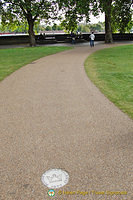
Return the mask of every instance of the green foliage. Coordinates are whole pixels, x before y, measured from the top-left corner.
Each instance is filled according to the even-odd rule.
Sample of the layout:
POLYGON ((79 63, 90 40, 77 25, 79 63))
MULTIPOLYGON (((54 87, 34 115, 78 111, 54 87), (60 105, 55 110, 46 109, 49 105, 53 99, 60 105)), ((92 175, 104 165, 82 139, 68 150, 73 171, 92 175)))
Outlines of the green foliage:
MULTIPOLYGON (((11 33, 9 32, 22 33, 28 33, 28 25, 27 21, 23 21, 25 22, 17 22, 16 24, 9 26, 9 24, 5 25, 0 25, 0 32, 7 32, 11 33)), ((55 24, 52 26, 48 26, 44 27, 46 26, 40 24, 40 22, 36 21, 38 22, 35 22, 34 28, 34 32, 37 33, 41 33, 39 32, 43 31, 47 30, 45 31, 58 30, 63 30, 63 27, 60 25, 55 24)))
POLYGON ((61 26, 65 28, 68 32, 73 32, 77 30, 77 22, 78 24, 77 20, 70 17, 71 18, 68 18, 62 21, 61 26))
POLYGON ((53 32, 54 31, 57 30, 57 24, 54 24, 52 27, 53 32))
POLYGON ((83 1, 75 0, 76 1, 71 0, 65 1, 67 0, 57 0, 58 4, 59 4, 59 8, 60 8, 63 10, 61 11, 65 13, 65 19, 63 19, 62 24, 63 27, 70 32, 72 31, 72 32, 76 30, 77 28, 78 23, 84 18, 82 17, 86 17, 86 18, 89 22, 89 16, 90 12, 89 14, 90 8, 90 2, 93 2, 90 0, 81 0, 83 1))
POLYGON ((26 21, 22 22, 16 21, 16 22, 12 24, 8 24, 10 23, 0 25, 0 31, 3 32, 8 32, 23 33, 28 33, 28 23, 26 21))
POLYGON ((48 13, 51 11, 51 13, 54 9, 54 8, 51 1, 37 0, 24 0, 26 1, 20 0, 3 0, 3 3, 7 6, 4 9, 5 13, 11 14, 11 16, 16 17, 18 19, 26 18, 26 19, 31 17, 34 20, 38 19, 36 18, 38 17, 42 17, 48 19, 49 15, 48 13))
MULTIPOLYGON (((131 29, 133 24, 132 21, 132 7, 131 9, 132 1, 130 0, 108 0, 110 1, 104 0, 96 0, 94 4, 98 6, 97 9, 98 10, 105 13, 109 13, 110 11, 111 18, 111 22, 110 20, 112 31, 112 32, 116 32, 125 33, 127 31, 128 33, 131 29), (111 6, 111 11, 109 8, 109 2, 111 6)), ((93 12, 93 14, 97 14, 99 13, 93 12)))
MULTIPOLYGON (((130 29, 132 25, 131 18, 132 14, 131 13, 131 0, 107 0, 81 0, 83 1, 75 0, 76 1, 71 0, 65 1, 67 0, 58 0, 58 1, 60 8, 62 8, 65 13, 65 18, 62 23, 63 27, 70 32, 76 30, 77 28, 78 23, 84 18, 86 18, 86 21, 89 21, 89 16, 91 12, 95 16, 99 15, 100 12, 104 12, 106 16, 105 23, 105 28, 107 39, 108 37, 107 41, 111 41, 111 26, 112 26, 113 31, 117 29, 120 32, 124 32, 130 29)), ((101 31, 99 30, 103 29, 100 24, 89 28, 91 29, 101 31)), ((84 32, 88 32, 87 27, 84 27, 83 33, 84 32)))
POLYGON ((41 19, 45 19, 47 21, 54 17, 55 20, 57 13, 57 8, 54 0, 24 0, 26 1, 20 0, 3 0, 2 19, 2 23, 3 25, 14 26, 18 21, 20 22, 24 22, 22 21, 27 20, 29 28, 29 30, 30 42, 31 46, 35 46, 35 42, 34 29, 35 22, 41 19))
POLYGON ((58 25, 56 30, 63 30, 63 27, 60 25, 58 25))
POLYGON ((90 24, 90 26, 89 26, 91 31, 101 32, 105 31, 105 23, 104 22, 100 22, 95 24, 90 24))
POLYGON ((36 21, 34 25, 34 31, 36 34, 40 32, 40 27, 41 29, 40 22, 38 21, 36 21))
POLYGON ((82 33, 86 33, 90 32, 90 28, 89 25, 84 25, 82 24, 78 26, 78 31, 82 33))
POLYGON ((121 33, 130 32, 131 29, 133 25, 132 19, 131 0, 117 0, 113 3, 112 10, 112 31, 115 32, 117 31, 121 33))
POLYGON ((2 12, 2 0, 0 0, 0 16, 2 12))
POLYGON ((52 27, 50 26, 48 26, 44 29, 47 31, 51 31, 52 29, 52 27))
MULTIPOLYGON (((111 36, 111 24, 112 26, 113 32, 118 31, 122 32, 129 31, 132 25, 131 16, 132 16, 131 7, 131 1, 129 0, 81 0, 41 0, 3 0, 3 3, 7 6, 3 6, 2 15, 2 24, 6 27, 12 27, 13 31, 18 26, 18 22, 22 23, 27 20, 29 27, 29 34, 34 37, 34 30, 37 34, 39 32, 40 28, 39 24, 34 23, 41 19, 45 19, 45 24, 51 19, 55 20, 58 16, 62 21, 60 29, 65 28, 69 32, 76 31, 78 27, 78 23, 85 19, 88 23, 90 14, 92 12, 94 16, 98 16, 99 12, 104 12, 107 17, 105 21, 105 27, 106 35, 111 36), (58 14, 58 7, 62 11, 60 17, 58 14), (33 30, 34 25, 37 27, 33 30)), ((93 30, 101 31, 102 27, 100 23, 91 27, 83 27, 83 32, 87 32, 93 30)), ((52 30, 56 30, 57 28, 55 24, 52 28, 52 30)), ((46 30, 51 30, 51 27, 46 27, 46 30)))
POLYGON ((90 24, 84 25, 82 24, 78 26, 78 31, 81 32, 86 33, 87 31, 87 33, 92 31, 96 32, 100 32, 104 31, 104 29, 105 23, 99 22, 95 24, 90 24))

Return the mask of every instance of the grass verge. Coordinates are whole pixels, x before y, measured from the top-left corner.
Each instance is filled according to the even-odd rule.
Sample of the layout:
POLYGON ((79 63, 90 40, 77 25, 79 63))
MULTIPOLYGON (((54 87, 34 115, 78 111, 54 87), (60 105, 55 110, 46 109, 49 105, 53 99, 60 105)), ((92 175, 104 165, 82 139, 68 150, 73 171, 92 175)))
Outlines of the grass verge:
POLYGON ((90 56, 89 56, 85 62, 85 69, 87 74, 90 79, 114 104, 118 106, 121 110, 129 115, 129 117, 133 119, 133 45, 125 45, 123 46, 115 47, 107 49, 104 49, 96 52, 90 56))
POLYGON ((71 47, 36 47, 32 48, 28 47, 26 48, 22 48, 4 49, 0 49, 0 81, 4 79, 7 76, 21 67, 34 61, 42 57, 57 53, 62 51, 71 49, 71 47))

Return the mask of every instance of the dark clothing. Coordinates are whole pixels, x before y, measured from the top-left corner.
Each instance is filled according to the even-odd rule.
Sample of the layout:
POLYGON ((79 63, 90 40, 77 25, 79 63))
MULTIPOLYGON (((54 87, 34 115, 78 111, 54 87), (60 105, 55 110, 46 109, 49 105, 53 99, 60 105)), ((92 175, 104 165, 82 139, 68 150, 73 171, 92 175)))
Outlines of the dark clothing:
POLYGON ((75 44, 75 34, 73 33, 71 33, 72 44, 75 44))
POLYGON ((90 46, 93 47, 94 47, 94 40, 90 40, 90 46))

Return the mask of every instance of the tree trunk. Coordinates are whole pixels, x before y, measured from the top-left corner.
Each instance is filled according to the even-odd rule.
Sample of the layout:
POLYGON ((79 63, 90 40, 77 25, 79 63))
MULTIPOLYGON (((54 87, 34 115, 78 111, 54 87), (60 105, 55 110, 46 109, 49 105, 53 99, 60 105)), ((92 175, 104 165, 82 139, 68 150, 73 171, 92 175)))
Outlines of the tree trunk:
POLYGON ((112 0, 108 0, 110 1, 107 1, 107 7, 105 13, 105 43, 112 43, 113 41, 112 33, 111 24, 111 8, 112 0))
POLYGON ((30 40, 30 44, 31 48, 32 46, 36 46, 35 36, 33 28, 34 28, 34 21, 32 20, 28 20, 29 30, 28 31, 30 40))

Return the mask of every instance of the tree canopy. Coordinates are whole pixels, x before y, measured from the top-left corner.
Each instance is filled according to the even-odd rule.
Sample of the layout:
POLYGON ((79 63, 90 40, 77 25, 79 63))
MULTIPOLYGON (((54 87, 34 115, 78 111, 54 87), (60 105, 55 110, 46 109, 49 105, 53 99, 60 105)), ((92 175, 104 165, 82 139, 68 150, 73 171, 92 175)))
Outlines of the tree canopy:
POLYGON ((92 1, 93 0, 81 0, 83 1, 75 0, 76 1, 70 0, 57 0, 58 4, 59 4, 59 8, 61 9, 65 16, 65 18, 62 22, 62 27, 63 25, 66 29, 66 30, 74 32, 73 31, 78 28, 77 27, 78 23, 84 18, 86 18, 86 21, 89 21, 90 13, 91 8, 90 5, 92 1))
POLYGON ((0 0, 0 5, 2 5, 2 23, 4 24, 8 23, 9 24, 14 24, 19 22, 17 21, 23 22, 26 20, 28 24, 28 30, 30 38, 30 43, 33 47, 35 44, 34 26, 36 22, 44 18, 46 23, 51 19, 57 19, 57 15, 61 20, 61 15, 65 17, 62 22, 62 26, 63 26, 69 31, 74 31, 77 27, 78 23, 84 19, 89 22, 91 12, 95 16, 99 15, 100 11, 105 13, 105 42, 110 43, 113 41, 112 36, 112 30, 115 31, 117 30, 121 32, 124 32, 130 28, 132 24, 132 13, 131 9, 132 1, 130 0, 74 0, 0 0), (59 10, 61 11, 59 17, 59 10))
POLYGON ((129 25, 132 19, 132 9, 131 11, 132 1, 130 0, 107 0, 109 1, 103 0, 96 0, 98 1, 100 10, 105 13, 105 42, 107 43, 111 43, 113 40, 112 35, 112 31, 116 30, 116 29, 120 31, 121 32, 125 32, 125 31, 129 25))
POLYGON ((63 25, 67 27, 65 28, 72 31, 77 27, 77 23, 84 18, 88 21, 89 21, 89 17, 91 12, 95 16, 99 15, 100 12, 105 13, 105 42, 108 43, 112 43, 113 40, 112 35, 112 30, 116 29, 120 31, 121 32, 125 32, 131 23, 132 13, 131 9, 132 1, 130 0, 87 0, 89 1, 85 0, 80 1, 76 0, 75 1, 71 0, 58 0, 60 6, 64 8, 65 12, 65 20, 63 21, 63 25))
POLYGON ((112 27, 112 31, 114 32, 119 31, 121 33, 125 33, 126 31, 130 31, 133 25, 132 18, 132 11, 131 7, 132 3, 131 0, 118 0, 114 2, 112 9, 111 23, 112 27))
POLYGON ((31 46, 35 46, 35 40, 34 29, 33 31, 35 21, 42 19, 44 19, 47 21, 50 19, 55 17, 57 13, 57 5, 55 1, 53 0, 4 0, 2 1, 3 5, 2 18, 2 23, 6 23, 7 21, 13 24, 14 23, 19 20, 20 21, 27 20, 29 27, 29 28, 30 44, 31 46))

